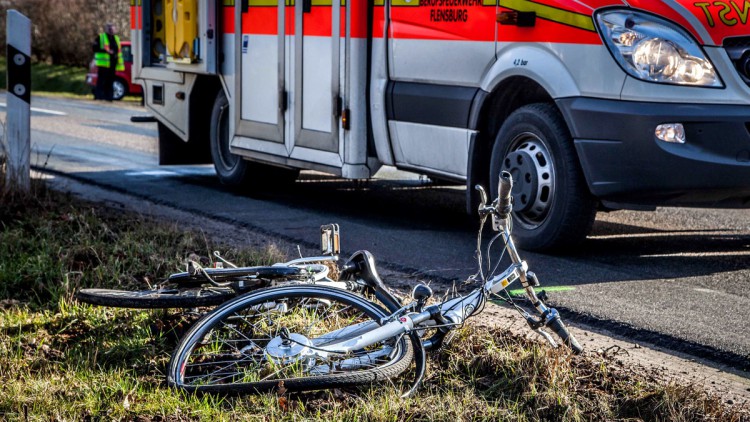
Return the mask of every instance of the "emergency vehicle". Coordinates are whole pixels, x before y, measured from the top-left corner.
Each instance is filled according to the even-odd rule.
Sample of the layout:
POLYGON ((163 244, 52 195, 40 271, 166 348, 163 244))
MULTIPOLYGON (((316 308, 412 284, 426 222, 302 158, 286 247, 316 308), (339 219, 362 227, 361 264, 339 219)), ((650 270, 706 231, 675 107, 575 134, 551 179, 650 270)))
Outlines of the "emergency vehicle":
POLYGON ((302 169, 312 169, 352 179, 371 178, 382 164, 466 184, 467 210, 476 210, 476 183, 496 189, 500 170, 514 174, 514 233, 522 247, 534 250, 558 249, 584 239, 598 210, 676 205, 723 207, 750 207, 750 2, 741 0, 705 1, 677 0, 131 0, 134 76, 144 86, 145 104, 159 121, 159 159, 161 164, 212 162, 224 184, 249 186, 290 183, 302 169))

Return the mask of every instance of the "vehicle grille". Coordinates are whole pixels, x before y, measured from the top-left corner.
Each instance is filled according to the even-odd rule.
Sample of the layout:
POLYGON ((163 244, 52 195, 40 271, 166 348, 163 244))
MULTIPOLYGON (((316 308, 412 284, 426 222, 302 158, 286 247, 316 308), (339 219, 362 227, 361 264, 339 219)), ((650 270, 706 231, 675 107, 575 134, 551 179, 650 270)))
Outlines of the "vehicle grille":
POLYGON ((725 39, 723 46, 725 50, 728 54, 739 74, 745 83, 750 86, 750 37, 735 37, 725 39))

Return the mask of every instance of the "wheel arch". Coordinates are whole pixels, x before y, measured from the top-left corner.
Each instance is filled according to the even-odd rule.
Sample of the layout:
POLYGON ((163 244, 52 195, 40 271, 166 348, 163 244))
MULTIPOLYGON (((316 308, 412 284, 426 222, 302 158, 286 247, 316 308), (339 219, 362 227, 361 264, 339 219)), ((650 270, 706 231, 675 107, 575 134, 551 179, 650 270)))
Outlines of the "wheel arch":
POLYGON ((193 144, 197 155, 195 164, 208 164, 212 163, 209 146, 209 134, 211 114, 214 101, 217 95, 223 88, 219 77, 211 75, 199 75, 192 90, 190 97, 189 113, 190 117, 190 138, 188 142, 193 144))
POLYGON ((496 61, 485 74, 480 83, 481 90, 485 95, 475 102, 470 125, 477 133, 470 146, 467 173, 467 211, 473 215, 476 211, 478 196, 473 188, 477 183, 488 187, 489 162, 495 136, 506 119, 514 110, 532 103, 554 103, 557 98, 580 96, 582 92, 575 79, 565 64, 555 52, 540 44, 528 44, 508 43, 503 45, 498 52, 496 61))
POLYGON ((476 213, 479 197, 474 187, 479 184, 486 188, 490 185, 489 176, 490 162, 496 135, 507 118, 512 112, 526 105, 536 103, 547 103, 554 104, 553 96, 540 84, 527 76, 513 75, 497 83, 480 101, 472 112, 471 128, 475 130, 477 134, 471 142, 469 154, 467 174, 467 196, 466 200, 467 212, 472 215, 476 213))

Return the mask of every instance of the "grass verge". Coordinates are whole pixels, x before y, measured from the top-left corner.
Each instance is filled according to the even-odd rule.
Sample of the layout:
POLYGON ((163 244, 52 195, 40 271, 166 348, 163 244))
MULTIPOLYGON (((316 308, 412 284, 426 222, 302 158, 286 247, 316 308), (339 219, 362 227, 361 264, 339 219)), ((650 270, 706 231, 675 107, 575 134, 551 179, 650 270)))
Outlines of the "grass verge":
MULTIPOLYGON (((31 81, 32 93, 42 95, 81 99, 93 99, 92 87, 86 84, 85 80, 88 69, 84 67, 73 67, 58 65, 52 65, 37 62, 32 64, 31 69, 31 81)), ((0 57, 0 89, 6 89, 7 61, 6 57, 0 57)), ((140 101, 139 97, 127 96, 122 100, 129 101, 140 101)))
MULTIPOLYGON (((31 84, 33 92, 67 93, 76 96, 82 96, 91 95, 91 87, 85 83, 85 77, 88 69, 81 67, 72 67, 56 65, 49 65, 45 63, 32 63, 31 70, 31 84)), ((6 85, 7 61, 5 57, 0 57, 0 88, 6 89, 6 85)))
POLYGON ((181 268, 180 264, 189 253, 208 254, 212 249, 228 250, 227 255, 238 262, 263 264, 283 259, 273 246, 261 251, 234 250, 214 243, 201 233, 184 231, 173 225, 150 221, 144 217, 104 208, 47 190, 35 182, 32 197, 0 195, 0 419, 59 420, 99 419, 116 420, 354 420, 599 420, 742 421, 750 417, 746 409, 732 408, 690 386, 658 384, 603 357, 571 356, 501 330, 471 326, 461 329, 453 342, 431 356, 427 379, 416 397, 402 400, 389 383, 367 387, 280 396, 276 394, 234 397, 190 396, 166 387, 164 376, 169 357, 181 334, 197 315, 178 311, 137 311, 88 306, 71 299, 77 288, 97 286, 135 288, 181 268))

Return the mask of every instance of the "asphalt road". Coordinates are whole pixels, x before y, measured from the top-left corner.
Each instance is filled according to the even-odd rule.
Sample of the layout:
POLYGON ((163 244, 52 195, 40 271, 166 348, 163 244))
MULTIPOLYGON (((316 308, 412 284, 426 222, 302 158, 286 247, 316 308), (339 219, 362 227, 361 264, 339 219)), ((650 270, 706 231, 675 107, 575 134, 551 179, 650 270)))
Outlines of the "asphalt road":
MULTIPOLYGON (((341 224, 344 254, 360 249, 372 250, 380 264, 412 275, 415 280, 445 283, 476 273, 476 225, 464 212, 464 191, 461 187, 436 185, 416 175, 386 169, 374 180, 362 183, 308 172, 291 188, 282 192, 267 192, 250 197, 236 194, 219 185, 210 166, 159 167, 156 163, 156 124, 130 123, 130 116, 145 114, 145 110, 134 105, 33 97, 32 107, 32 166, 132 196, 134 201, 144 198, 203 216, 230 222, 312 247, 317 239, 319 225, 334 222, 341 224)), ((522 254, 545 286, 561 287, 548 292, 551 304, 563 310, 567 318, 610 329, 637 342, 645 341, 719 361, 747 371, 750 365, 750 210, 730 210, 661 208, 654 212, 618 211, 599 215, 591 236, 582 247, 561 257, 527 253, 522 254)), ((5 119, 5 97, 0 95, 0 118, 5 119)))

